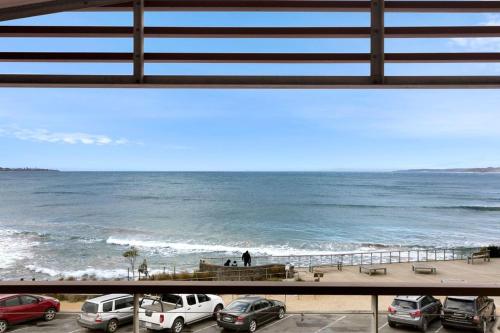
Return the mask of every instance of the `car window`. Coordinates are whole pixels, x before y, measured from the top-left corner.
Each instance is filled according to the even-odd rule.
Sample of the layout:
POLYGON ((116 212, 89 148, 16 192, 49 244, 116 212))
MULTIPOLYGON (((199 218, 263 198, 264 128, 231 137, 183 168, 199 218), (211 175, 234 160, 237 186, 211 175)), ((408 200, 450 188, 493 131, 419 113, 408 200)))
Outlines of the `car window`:
POLYGON ((198 300, 199 303, 208 302, 210 299, 207 295, 203 294, 197 294, 198 300))
POLYGON ((428 297, 424 297, 421 301, 421 308, 422 308, 430 304, 431 302, 431 301, 428 297))
POLYGON ((98 312, 98 304, 90 302, 85 302, 82 306, 82 312, 87 313, 92 313, 94 314, 98 312))
POLYGON ((27 295, 23 295, 21 296, 20 297, 21 303, 24 305, 34 304, 38 303, 38 299, 35 297, 27 295))
POLYGON ((112 301, 108 302, 103 303, 103 312, 108 312, 112 311, 113 303, 112 301))
POLYGON ((455 310, 457 310, 469 312, 474 312, 474 301, 465 300, 461 300, 449 298, 446 300, 445 307, 446 309, 455 310))
POLYGON ((413 310, 417 309, 417 303, 412 301, 403 300, 395 299, 392 304, 393 306, 402 308, 404 309, 413 310))
POLYGON ((4 301, 5 303, 4 307, 12 307, 21 305, 19 297, 13 297, 15 298, 11 298, 4 301))
POLYGON ((264 309, 270 307, 271 305, 268 301, 264 300, 262 301, 261 302, 261 309, 264 309))
POLYGON ((235 301, 231 303, 226 307, 226 311, 231 312, 242 313, 246 312, 250 305, 248 302, 236 301, 235 301))
POLYGON ((164 302, 174 304, 178 305, 176 306, 178 307, 183 307, 183 302, 182 298, 178 295, 172 294, 163 294, 161 297, 161 301, 164 302))
POLYGON ((123 309, 125 308, 129 308, 133 306, 133 297, 129 297, 127 298, 119 299, 115 301, 115 310, 123 309))
POLYGON ((186 297, 188 305, 194 305, 196 304, 196 300, 194 295, 189 295, 186 297))

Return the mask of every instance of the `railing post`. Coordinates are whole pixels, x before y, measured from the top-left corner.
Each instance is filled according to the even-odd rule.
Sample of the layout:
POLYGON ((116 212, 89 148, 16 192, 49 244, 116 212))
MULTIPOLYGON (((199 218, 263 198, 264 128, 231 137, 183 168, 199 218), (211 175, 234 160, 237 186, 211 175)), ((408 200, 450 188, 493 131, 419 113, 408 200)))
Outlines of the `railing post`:
POLYGON ((370 256, 370 265, 373 265, 373 254, 371 251, 370 256))
POLYGON ((378 295, 373 295, 372 294, 371 299, 372 319, 371 328, 370 332, 373 333, 378 333, 378 295))
POLYGON ((134 294, 134 300, 133 319, 133 333, 139 333, 140 330, 139 325, 139 294, 134 294))
POLYGON ((384 0, 371 0, 371 71, 371 79, 373 84, 383 84, 384 82, 384 19, 384 0))

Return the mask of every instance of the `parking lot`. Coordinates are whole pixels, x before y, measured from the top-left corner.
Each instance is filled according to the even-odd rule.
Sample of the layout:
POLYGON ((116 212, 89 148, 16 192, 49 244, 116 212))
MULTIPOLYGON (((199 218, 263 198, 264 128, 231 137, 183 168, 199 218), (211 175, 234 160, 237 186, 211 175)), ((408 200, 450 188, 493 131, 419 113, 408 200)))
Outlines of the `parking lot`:
MULTIPOLYGON (((320 333, 339 332, 366 333, 370 332, 371 316, 366 314, 307 314, 303 315, 294 313, 288 314, 282 320, 271 322, 266 325, 259 327, 257 331, 262 333, 271 332, 296 333, 320 333)), ((48 322, 35 322, 11 327, 7 332, 32 333, 81 333, 89 331, 79 327, 76 322, 75 315, 60 314, 54 321, 48 322)), ((194 325, 186 326, 184 332, 217 333, 223 332, 213 320, 206 320, 194 325)), ((390 328, 387 324, 386 316, 382 315, 379 318, 379 332, 384 333, 411 332, 417 332, 417 329, 405 328, 390 328)), ((428 333, 457 333, 462 331, 442 328, 438 319, 429 325, 428 333)), ((132 325, 127 325, 120 328, 117 332, 126 333, 132 333, 132 325)), ((499 320, 493 325, 491 325, 491 332, 498 332, 499 320)), ((145 333, 146 329, 141 329, 141 333, 145 333)))

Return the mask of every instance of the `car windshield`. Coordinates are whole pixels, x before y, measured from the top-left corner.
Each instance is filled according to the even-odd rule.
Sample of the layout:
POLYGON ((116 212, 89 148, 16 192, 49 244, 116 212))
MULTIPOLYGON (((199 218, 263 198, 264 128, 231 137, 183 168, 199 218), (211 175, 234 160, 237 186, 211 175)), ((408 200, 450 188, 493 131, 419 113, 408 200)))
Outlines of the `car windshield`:
POLYGON ((238 301, 234 301, 226 307, 227 312, 228 311, 241 313, 246 312, 250 305, 248 302, 238 301))
POLYGON ((461 300, 448 298, 446 302, 445 307, 447 309, 454 310, 458 310, 468 312, 473 312, 474 310, 474 301, 468 300, 461 300))
POLYGON ((393 301, 392 305, 396 307, 402 308, 404 309, 413 310, 417 309, 417 303, 412 301, 403 300, 399 300, 397 299, 393 301))
POLYGON ((98 304, 90 302, 85 302, 82 306, 82 312, 87 313, 92 313, 94 314, 98 312, 98 304))

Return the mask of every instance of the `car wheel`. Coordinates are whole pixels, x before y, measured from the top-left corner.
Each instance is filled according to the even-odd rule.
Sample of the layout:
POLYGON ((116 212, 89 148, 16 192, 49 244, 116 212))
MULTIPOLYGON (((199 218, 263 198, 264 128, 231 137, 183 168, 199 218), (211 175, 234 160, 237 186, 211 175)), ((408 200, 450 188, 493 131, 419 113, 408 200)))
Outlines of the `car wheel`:
POLYGON ((172 326, 171 331, 175 333, 179 333, 182 332, 184 326, 184 322, 183 322, 182 318, 178 318, 173 322, 172 326))
POLYGON ((117 331, 118 327, 118 321, 115 319, 111 319, 108 323, 106 328, 106 332, 111 333, 113 333, 117 331))
POLYGON ((0 320, 0 333, 3 333, 7 331, 8 325, 6 321, 2 320, 0 320))
POLYGON ((283 319, 285 315, 285 310, 282 306, 279 310, 278 315, 278 319, 283 319))
POLYGON ((388 323, 389 327, 394 328, 397 326, 394 322, 390 321, 388 321, 388 323))
POLYGON ((255 320, 252 320, 249 325, 249 332, 253 333, 254 332, 255 332, 257 328, 257 324, 255 320))
POLYGON ((214 309, 213 314, 213 318, 216 319, 217 319, 217 313, 221 311, 223 308, 224 307, 220 304, 218 304, 214 309))
POLYGON ((420 327, 420 331, 425 332, 427 331, 428 325, 427 319, 423 318, 422 321, 422 323, 420 327))
POLYGON ((45 321, 50 321, 54 319, 56 315, 56 309, 54 308, 50 308, 46 310, 43 317, 45 321))

